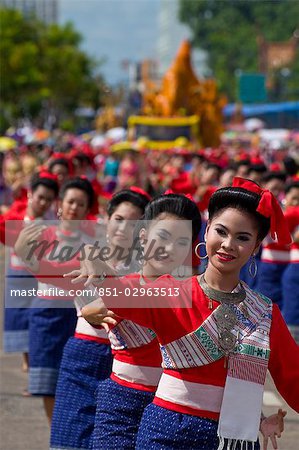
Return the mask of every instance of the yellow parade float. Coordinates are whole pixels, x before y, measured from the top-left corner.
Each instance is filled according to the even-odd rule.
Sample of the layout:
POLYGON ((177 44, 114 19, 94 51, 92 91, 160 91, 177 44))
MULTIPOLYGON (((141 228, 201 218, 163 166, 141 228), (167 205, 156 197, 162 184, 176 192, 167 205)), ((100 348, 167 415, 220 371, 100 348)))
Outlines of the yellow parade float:
POLYGON ((165 74, 159 88, 150 80, 144 80, 143 102, 141 115, 128 117, 128 137, 130 141, 137 141, 140 147, 155 149, 185 148, 191 150, 199 146, 210 147, 217 147, 220 142, 220 136, 223 130, 222 123, 222 110, 226 102, 225 98, 219 94, 215 80, 209 79, 198 79, 192 67, 191 58, 191 47, 189 41, 183 41, 171 66, 165 74))

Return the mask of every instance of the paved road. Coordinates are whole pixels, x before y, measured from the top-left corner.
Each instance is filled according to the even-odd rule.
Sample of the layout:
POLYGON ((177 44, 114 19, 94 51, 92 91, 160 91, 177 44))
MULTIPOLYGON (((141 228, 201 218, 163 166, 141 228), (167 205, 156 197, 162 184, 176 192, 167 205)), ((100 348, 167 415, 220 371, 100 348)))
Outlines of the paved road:
MULTIPOLYGON (((24 398, 21 394, 27 383, 27 375, 21 371, 21 356, 17 355, 7 355, 0 351, 0 400, 1 404, 0 427, 0 450, 48 450, 49 430, 43 409, 41 398, 24 398)), ((299 415, 289 408, 276 392, 272 382, 269 377, 264 398, 264 406, 263 410, 266 415, 273 414, 281 406, 288 411, 285 421, 285 431, 282 437, 279 441, 279 450, 295 450, 299 449, 299 415)), ((0 296, 2 296, 4 284, 3 281, 3 265, 0 269, 0 296)), ((3 261, 3 250, 0 249, 0 261, 3 261)), ((2 317, 2 308, 0 308, 1 314, 2 317)))

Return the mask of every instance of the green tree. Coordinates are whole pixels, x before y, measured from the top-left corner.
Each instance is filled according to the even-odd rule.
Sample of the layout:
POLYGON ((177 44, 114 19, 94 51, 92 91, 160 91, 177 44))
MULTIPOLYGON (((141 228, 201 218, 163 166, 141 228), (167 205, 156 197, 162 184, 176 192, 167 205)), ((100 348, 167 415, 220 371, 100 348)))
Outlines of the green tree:
MULTIPOLYGON (((289 40, 298 26, 299 12, 299 0, 264 0, 260 1, 250 0, 180 0, 179 16, 181 21, 191 28, 193 44, 208 51, 209 55, 210 66, 216 79, 218 80, 220 88, 228 95, 231 100, 236 99, 237 90, 236 84, 238 72, 258 72, 258 51, 257 36, 262 35, 268 41, 272 42, 289 40)), ((293 67, 289 67, 291 74, 290 80, 291 85, 286 91, 289 98, 294 98, 295 94, 292 86, 299 82, 298 65, 295 60, 293 67)))
POLYGON ((48 111, 56 117, 57 121, 69 119, 73 113, 74 109, 79 106, 90 106, 96 108, 100 105, 104 82, 97 70, 99 63, 91 58, 80 49, 81 37, 70 23, 63 26, 54 25, 47 25, 39 21, 35 17, 25 18, 18 11, 4 8, 0 10, 0 63, 2 114, 11 121, 16 118, 26 115, 35 119, 43 118, 48 111))

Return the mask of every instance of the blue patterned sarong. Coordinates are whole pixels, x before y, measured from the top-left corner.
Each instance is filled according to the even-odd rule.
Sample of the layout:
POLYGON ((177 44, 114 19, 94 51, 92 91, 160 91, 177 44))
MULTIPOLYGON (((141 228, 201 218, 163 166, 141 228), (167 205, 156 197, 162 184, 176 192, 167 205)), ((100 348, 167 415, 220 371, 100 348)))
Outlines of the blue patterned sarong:
POLYGON ((6 275, 5 281, 4 302, 5 300, 4 321, 4 326, 3 347, 5 352, 22 352, 24 353, 29 351, 29 320, 30 308, 33 298, 32 296, 14 295, 19 289, 23 293, 37 288, 37 281, 28 271, 9 268, 6 275))
POLYGON ((299 263, 290 263, 286 269, 283 275, 282 281, 283 301, 283 308, 282 313, 285 320, 291 332, 291 333, 299 346, 299 263))
POLYGON ((30 310, 29 331, 29 393, 36 395, 45 395, 54 396, 57 382, 60 364, 62 357, 63 349, 67 341, 74 333, 77 320, 77 317, 75 308, 67 308, 55 307, 56 304, 61 306, 61 302, 58 302, 36 298, 34 299, 30 310), (49 309, 49 305, 54 306, 49 309))
POLYGON ((265 262, 261 261, 259 265, 257 279, 257 283, 255 287, 256 291, 265 295, 271 299, 273 303, 276 303, 281 310, 283 306, 282 280, 283 274, 287 266, 287 263, 273 263, 265 262))
POLYGON ((121 385, 108 378, 107 380, 99 383, 97 397, 97 407, 94 434, 93 437, 93 450, 120 450, 124 449, 128 450, 135 449, 137 433, 144 409, 152 402, 155 393, 129 388, 121 385))
POLYGON ((110 376, 112 365, 112 357, 110 345, 82 339, 71 337, 65 346, 61 363, 55 398, 55 404, 51 429, 51 450, 64 448, 71 449, 92 449, 92 444, 91 439, 94 427, 96 408, 96 391, 99 381, 107 378, 110 376))
MULTIPOLYGON (((153 404, 151 404, 145 410, 140 425, 137 437, 136 450, 180 450, 184 449, 193 450, 217 450, 219 444, 219 440, 217 436, 218 422, 213 420, 176 412, 167 409, 153 404)), ((254 450, 260 450, 259 442, 255 442, 254 450)), ((235 450, 240 450, 240 443, 235 448, 235 450)))

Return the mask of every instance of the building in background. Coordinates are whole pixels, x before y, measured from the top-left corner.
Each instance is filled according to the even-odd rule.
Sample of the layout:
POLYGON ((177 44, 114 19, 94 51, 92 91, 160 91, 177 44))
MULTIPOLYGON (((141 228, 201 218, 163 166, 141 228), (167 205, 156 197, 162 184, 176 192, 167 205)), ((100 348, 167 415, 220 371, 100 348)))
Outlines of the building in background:
POLYGON ((19 10, 26 16, 34 14, 41 20, 47 23, 56 23, 58 20, 58 0, 0 0, 0 6, 19 10))
MULTIPOLYGON (((190 32, 188 28, 180 23, 178 18, 179 0, 160 0, 160 9, 158 17, 159 25, 157 48, 158 71, 161 78, 171 64, 179 48, 182 41, 190 38, 190 32)), ((207 54, 204 50, 194 49, 192 53, 192 57, 193 67, 196 73, 200 77, 209 76, 210 72, 207 63, 207 54)))

